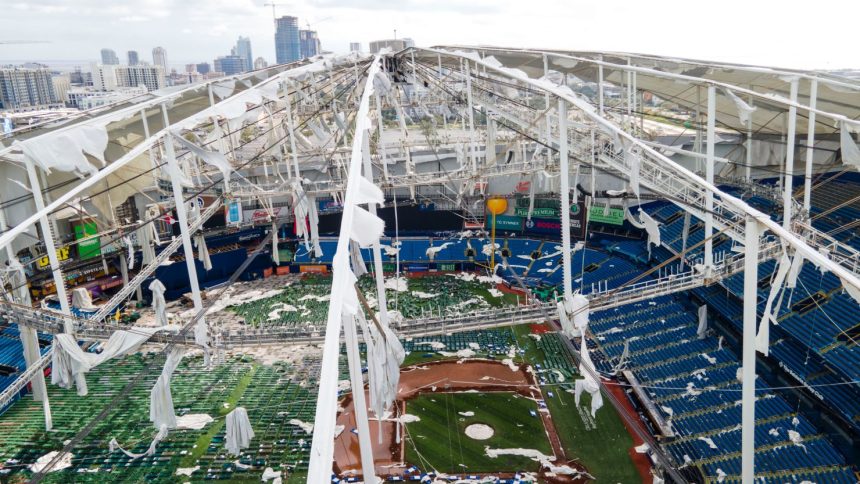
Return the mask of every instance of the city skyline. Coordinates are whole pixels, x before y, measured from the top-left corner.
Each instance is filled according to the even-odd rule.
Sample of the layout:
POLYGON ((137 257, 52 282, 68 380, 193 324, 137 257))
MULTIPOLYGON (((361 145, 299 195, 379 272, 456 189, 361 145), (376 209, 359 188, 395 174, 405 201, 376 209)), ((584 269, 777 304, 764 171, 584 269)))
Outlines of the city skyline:
MULTIPOLYGON (((317 30, 326 50, 347 54, 350 41, 368 45, 369 41, 393 37, 394 28, 400 37, 412 37, 420 47, 442 43, 474 45, 487 44, 582 50, 648 51, 655 54, 785 67, 830 69, 859 67, 851 48, 854 16, 830 14, 844 5, 828 0, 806 14, 802 35, 785 35, 792 26, 791 11, 776 1, 747 2, 728 0, 718 8, 695 7, 679 0, 664 0, 660 6, 639 2, 616 0, 605 6, 578 1, 536 0, 526 9, 513 0, 442 1, 431 4, 413 0, 374 0, 358 6, 342 0, 300 0, 289 8, 277 7, 276 16, 298 16, 300 29, 317 30), (809 38, 828 38, 828 49, 815 49, 809 38), (697 12, 709 19, 708 23, 690 23, 697 12), (778 48, 771 42, 749 42, 753 39, 780 39, 778 48), (731 25, 742 28, 737 35, 726 34, 731 25)), ((106 8, 95 0, 54 0, 33 4, 17 0, 0 0, 4 13, 0 21, 0 29, 8 39, 43 40, 50 44, 0 45, 0 63, 15 60, 44 61, 87 61, 95 59, 101 48, 108 47, 122 53, 130 49, 145 53, 158 44, 171 52, 171 68, 223 55, 240 35, 249 35, 257 56, 275 61, 274 28, 271 9, 263 6, 264 1, 127 0, 106 8), (43 28, 39 33, 23 28, 31 18, 38 18, 43 28)))

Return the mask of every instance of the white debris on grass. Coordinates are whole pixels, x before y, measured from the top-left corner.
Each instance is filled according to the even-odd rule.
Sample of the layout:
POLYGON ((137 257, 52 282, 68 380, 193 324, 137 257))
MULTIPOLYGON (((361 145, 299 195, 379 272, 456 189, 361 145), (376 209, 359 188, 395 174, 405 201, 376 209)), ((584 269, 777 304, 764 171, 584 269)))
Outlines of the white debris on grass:
POLYGON ((214 421, 210 415, 206 414, 187 414, 176 418, 177 429, 199 430, 205 427, 209 423, 214 421))
POLYGON ((312 434, 314 427, 314 423, 306 423, 301 420, 297 419, 291 419, 288 423, 292 425, 298 426, 308 434, 312 434))
POLYGON ((330 294, 322 295, 307 294, 298 299, 298 301, 314 300, 318 302, 326 302, 330 300, 331 296, 330 294))
POLYGON ((439 354, 445 357, 470 358, 474 357, 476 353, 471 349, 461 349, 455 353, 443 351, 438 351, 439 354))
POLYGON ((471 417, 475 415, 476 414, 472 411, 468 411, 464 412, 458 412, 459 415, 466 417, 471 417))
POLYGON ((650 448, 649 444, 645 443, 635 447, 635 451, 640 454, 646 454, 650 449, 650 448))
POLYGON ((174 474, 178 476, 182 475, 189 476, 201 468, 198 464, 198 466, 186 468, 178 468, 174 474))
POLYGON ((514 363, 512 359, 508 358, 502 360, 502 363, 508 366, 511 370, 515 372, 519 370, 519 367, 514 363))
MULTIPOLYGON (((58 451, 52 451, 38 458, 35 463, 31 464, 28 469, 35 473, 41 473, 48 465, 60 452, 58 451)), ((66 468, 71 467, 72 453, 65 453, 53 467, 47 472, 55 472, 66 468)))
POLYGON ((437 350, 443 349, 447 346, 444 343, 436 341, 424 341, 422 342, 418 342, 414 343, 414 346, 429 345, 432 349, 437 350))
POLYGON ((503 297, 504 293, 496 288, 489 288, 488 290, 491 296, 496 298, 500 298, 503 297))
POLYGON ((432 293, 428 293, 420 291, 413 290, 410 294, 420 299, 431 299, 435 298, 439 296, 439 294, 432 293))
POLYGON ((557 369, 552 369, 551 371, 556 374, 557 379, 559 384, 565 382, 565 377, 561 371, 557 369))
POLYGON ((395 277, 393 278, 389 278, 385 280, 385 289, 398 291, 399 292, 404 292, 408 290, 408 285, 407 281, 405 277, 395 277))

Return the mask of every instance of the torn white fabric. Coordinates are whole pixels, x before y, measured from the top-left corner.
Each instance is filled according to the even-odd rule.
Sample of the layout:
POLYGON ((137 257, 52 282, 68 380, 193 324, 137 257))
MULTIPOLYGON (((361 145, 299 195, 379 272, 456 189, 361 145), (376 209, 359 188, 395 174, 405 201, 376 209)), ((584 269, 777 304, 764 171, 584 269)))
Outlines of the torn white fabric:
POLYGON ((367 269, 359 245, 354 241, 350 241, 350 253, 351 263, 352 269, 356 277, 358 278, 367 273, 367 269))
POLYGON ((800 252, 796 251, 792 260, 791 266, 788 273, 786 281, 786 288, 792 289, 796 288, 797 281, 799 274, 802 269, 804 258, 800 252))
POLYGON ((95 126, 82 124, 69 129, 50 133, 23 141, 14 141, 13 146, 22 150, 24 154, 34 163, 48 173, 55 169, 62 172, 73 172, 82 178, 87 175, 94 175, 98 170, 87 159, 85 154, 89 154, 100 161, 103 167, 105 163, 104 153, 108 143, 108 135, 104 126, 95 126))
POLYGON ((648 236, 648 246, 649 258, 650 256, 651 245, 659 247, 661 244, 661 235, 658 222, 640 208, 639 211, 639 215, 641 222, 645 225, 645 229, 648 236))
POLYGON ((851 134, 851 131, 848 125, 845 121, 840 121, 840 140, 842 160, 844 164, 850 165, 860 172, 860 151, 851 134))
POLYGON ((134 269, 135 257, 135 249, 131 237, 125 236, 121 238, 123 242, 127 248, 127 269, 130 270, 134 269))
POLYGON ((856 302, 860 303, 860 292, 857 288, 840 277, 840 281, 842 285, 845 290, 856 302))
POLYGON ((640 197, 640 176, 641 158, 639 153, 635 151, 632 142, 628 142, 627 139, 623 140, 624 152, 624 159, 629 170, 628 174, 629 178, 629 186, 632 193, 638 198, 640 197))
POLYGON ((561 327, 564 334, 568 337, 572 337, 577 336, 575 327, 568 316, 568 312, 565 305, 564 301, 557 301, 557 311, 561 327))
POLYGON ((777 273, 771 284, 770 291, 758 330, 756 337, 756 350, 768 357, 769 351, 769 327, 771 322, 777 324, 776 317, 781 305, 782 297, 779 298, 779 303, 773 305, 776 299, 782 292, 784 283, 790 268, 791 262, 784 250, 779 262, 777 273))
POLYGON ((272 225, 271 233, 272 231, 272 257, 274 264, 280 266, 280 261, 278 233, 278 226, 276 223, 272 225))
POLYGON ((593 418, 596 416, 596 411, 602 407, 603 403, 602 397, 598 383, 592 375, 597 375, 596 369, 590 357, 589 351, 587 347, 586 338, 584 335, 581 339, 580 352, 581 359, 579 369, 584 378, 575 381, 575 404, 579 406, 580 397, 583 391, 588 392, 591 396, 591 414, 593 418))
POLYGON ((583 295, 579 293, 575 293, 572 297, 570 310, 573 317, 573 325, 582 333, 584 333, 588 326, 590 310, 589 309, 589 300, 583 295))
POLYGON ((633 226, 638 229, 645 229, 645 224, 638 220, 632 214, 627 208, 624 212, 625 220, 627 221, 633 226))
POLYGON ((350 238, 358 243, 363 248, 368 248, 382 236, 384 231, 384 221, 377 216, 358 206, 352 207, 354 222, 351 229, 350 238))
MULTIPOLYGON (((385 413, 390 410, 397 396, 397 388, 399 383, 400 367, 405 357, 405 352, 396 334, 388 326, 378 326, 374 323, 368 323, 362 310, 355 313, 355 321, 360 326, 367 348, 367 354, 369 398, 369 404, 378 419, 384 418, 385 413)), ((345 321, 345 324, 355 324, 351 321, 345 321)), ((353 316, 344 316, 348 318, 353 316)))
POLYGON ((89 311, 96 310, 99 308, 93 304, 91 293, 86 287, 79 287, 72 290, 72 306, 79 309, 89 311))
POLYGON ((54 340, 54 349, 52 353, 52 383, 67 389, 71 388, 72 383, 77 381, 78 385, 77 392, 79 396, 87 395, 88 391, 84 378, 77 378, 108 360, 134 352, 155 333, 160 331, 164 328, 134 327, 128 330, 115 331, 104 345, 101 353, 89 353, 82 350, 73 335, 65 333, 56 334, 54 340))
POLYGON ((729 89, 727 88, 723 88, 724 93, 734 102, 738 110, 738 117, 741 123, 746 126, 750 120, 751 115, 757 108, 748 104, 729 89))
POLYGON ((319 220, 317 204, 316 200, 314 196, 307 196, 308 204, 308 221, 310 229, 310 235, 311 243, 314 249, 314 253, 318 257, 324 256, 319 239, 319 220))
POLYGON ((205 240, 205 236, 202 232, 194 235, 194 242, 198 252, 198 260, 202 262, 204 267, 205 271, 209 271, 213 268, 207 245, 205 240))
POLYGON ((164 294, 166 290, 165 286, 157 279, 155 279, 147 286, 152 293, 152 304, 157 322, 159 326, 166 326, 168 322, 166 308, 166 302, 164 294))
POLYGON ((217 168, 221 173, 226 186, 228 184, 232 170, 232 166, 225 155, 217 151, 210 151, 200 147, 189 141, 177 133, 172 133, 173 137, 184 147, 207 164, 217 168))
POLYGON ((698 309, 698 318, 697 339, 703 339, 706 337, 707 329, 707 305, 701 305, 698 309))
POLYGON ((167 437, 169 431, 166 425, 162 425, 146 451, 144 453, 136 454, 128 451, 121 447, 115 438, 112 438, 109 443, 109 452, 114 453, 117 449, 133 460, 135 460, 141 457, 154 455, 156 449, 158 444, 167 437))
POLYGON ((184 356, 185 351, 181 348, 173 348, 167 355, 163 370, 151 391, 150 400, 150 421, 158 428, 165 424, 168 428, 177 428, 177 419, 175 413, 170 386, 170 381, 173 374, 184 356))
MULTIPOLYGON (((43 472, 50 462, 52 462, 61 451, 52 451, 38 458, 34 463, 29 466, 30 472, 37 473, 43 472)), ((73 454, 71 453, 65 453, 51 468, 48 472, 56 472, 71 467, 73 454)))
POLYGON ((235 89, 236 83, 236 79, 230 79, 219 83, 215 83, 211 84, 212 93, 220 99, 224 99, 232 95, 235 89))
POLYGON ((225 447, 229 453, 236 456, 240 455, 242 449, 248 448, 250 444, 250 440, 254 438, 254 433, 246 409, 242 407, 237 407, 226 415, 226 420, 225 447))

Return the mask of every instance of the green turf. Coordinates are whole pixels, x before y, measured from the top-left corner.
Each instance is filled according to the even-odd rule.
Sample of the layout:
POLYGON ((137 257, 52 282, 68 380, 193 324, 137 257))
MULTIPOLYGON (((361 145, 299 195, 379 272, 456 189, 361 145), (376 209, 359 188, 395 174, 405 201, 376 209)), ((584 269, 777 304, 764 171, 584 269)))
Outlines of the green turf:
MULTIPOLYGON (((572 382, 568 381, 563 386, 553 385, 541 386, 556 429, 559 435, 568 457, 578 459, 599 482, 640 482, 641 479, 628 453, 634 443, 616 409, 604 397, 604 406, 597 412, 595 422, 596 428, 586 423, 590 417, 590 396, 586 394, 581 398, 579 411, 575 406, 574 395, 564 390, 573 387, 572 382), (547 391, 554 393, 554 398, 548 398, 547 391)), ((532 365, 540 362, 544 367, 547 356, 538 346, 533 338, 527 336, 529 332, 528 326, 514 327, 520 347, 526 350, 526 357, 532 365)), ((561 338, 556 334, 544 334, 542 338, 561 338)))
POLYGON ((407 402, 406 413, 420 417, 420 421, 407 424, 407 431, 412 443, 406 442, 406 460, 422 468, 451 473, 515 471, 536 471, 540 464, 528 458, 517 456, 488 457, 485 452, 485 446, 492 448, 518 448, 535 449, 547 455, 553 455, 540 417, 530 417, 529 410, 538 411, 535 402, 511 393, 439 393, 421 395, 407 402), (472 423, 481 423, 491 426, 495 432, 491 439, 480 441, 465 436, 465 428, 472 423), (459 412, 475 412, 474 416, 468 417, 460 416, 459 412))

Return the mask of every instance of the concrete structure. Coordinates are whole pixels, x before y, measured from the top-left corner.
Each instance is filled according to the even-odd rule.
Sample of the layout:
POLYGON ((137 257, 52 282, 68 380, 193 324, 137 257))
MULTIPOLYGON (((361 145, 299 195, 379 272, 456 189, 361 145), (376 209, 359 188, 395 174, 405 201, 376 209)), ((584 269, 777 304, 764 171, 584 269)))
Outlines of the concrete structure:
POLYGON ((13 111, 25 111, 55 107, 63 107, 55 93, 50 73, 47 69, 29 69, 14 67, 0 68, 0 108, 13 111))
POLYGON ((258 57, 254 62, 253 68, 256 70, 258 69, 262 69, 268 67, 268 63, 266 61, 263 57, 258 57))
POLYGON ((138 52, 134 50, 131 50, 127 52, 127 64, 130 66, 134 66, 139 64, 139 57, 138 52))
POLYGON ((153 64, 162 67, 163 75, 165 75, 169 72, 167 55, 166 50, 162 47, 156 47, 152 50, 153 64))
POLYGON ((232 75, 244 72, 245 70, 245 60, 243 57, 235 55, 231 55, 227 56, 223 56, 219 57, 214 60, 214 69, 216 72, 220 72, 226 75, 232 75))
POLYGON ((116 71, 117 66, 100 64, 92 64, 91 69, 92 85, 95 90, 102 91, 107 91, 112 90, 117 86, 116 71))
POLYGON ((237 41, 232 53, 237 56, 244 58, 245 65, 243 70, 248 71, 253 70, 253 58, 250 38, 240 36, 237 41))
POLYGON ((308 30, 299 30, 300 50, 300 54, 301 58, 309 58, 321 53, 321 46, 316 31, 308 30))
POLYGON ((146 65, 139 65, 137 66, 121 66, 116 68, 116 85, 123 87, 132 87, 145 86, 148 91, 154 91, 165 87, 165 76, 163 68, 159 65, 152 66, 146 65))
POLYGON ((118 65, 120 62, 115 50, 105 48, 101 50, 101 60, 102 64, 107 65, 118 65))
POLYGON ((361 44, 358 42, 350 42, 350 52, 360 52, 361 50, 361 44))
POLYGON ((276 19, 275 45, 276 51, 276 62, 279 64, 293 62, 301 59, 301 54, 298 23, 298 18, 291 16, 284 16, 276 19))

